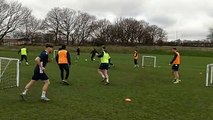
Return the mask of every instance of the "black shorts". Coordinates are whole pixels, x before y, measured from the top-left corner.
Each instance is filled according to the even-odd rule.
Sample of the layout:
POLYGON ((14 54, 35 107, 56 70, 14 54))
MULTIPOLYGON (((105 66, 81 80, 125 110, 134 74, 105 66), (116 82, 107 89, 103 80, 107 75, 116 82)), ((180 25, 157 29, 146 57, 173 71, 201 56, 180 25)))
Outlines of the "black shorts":
POLYGON ((40 80, 45 81, 43 80, 48 80, 49 79, 47 75, 43 72, 44 73, 34 72, 34 75, 32 76, 32 80, 36 80, 36 81, 40 80))
POLYGON ((179 69, 179 64, 173 64, 172 69, 174 71, 178 71, 179 69))
POLYGON ((109 66, 109 64, 107 63, 101 63, 99 67, 99 69, 104 70, 108 70, 109 66))
POLYGON ((135 59, 134 60, 134 64, 137 65, 139 63, 137 61, 139 60, 135 59))

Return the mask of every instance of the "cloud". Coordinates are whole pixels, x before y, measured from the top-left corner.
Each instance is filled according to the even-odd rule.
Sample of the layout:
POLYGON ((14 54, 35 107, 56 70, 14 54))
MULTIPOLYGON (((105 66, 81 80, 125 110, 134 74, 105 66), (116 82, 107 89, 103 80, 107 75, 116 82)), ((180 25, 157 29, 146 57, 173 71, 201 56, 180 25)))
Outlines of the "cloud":
MULTIPOLYGON (((105 18, 111 21, 115 20, 115 18, 120 17, 133 17, 139 20, 144 19, 151 24, 155 24, 161 27, 167 31, 169 39, 173 40, 178 37, 175 37, 177 32, 183 34, 182 37, 184 39, 201 39, 205 38, 208 31, 209 27, 213 27, 213 0, 107 0, 103 1, 99 0, 17 0, 24 5, 32 9, 34 15, 40 18, 44 18, 47 13, 51 8, 56 7, 65 7, 86 12, 87 12, 100 18, 105 18)), ((5 0, 8 1, 15 1, 13 0, 5 0)))

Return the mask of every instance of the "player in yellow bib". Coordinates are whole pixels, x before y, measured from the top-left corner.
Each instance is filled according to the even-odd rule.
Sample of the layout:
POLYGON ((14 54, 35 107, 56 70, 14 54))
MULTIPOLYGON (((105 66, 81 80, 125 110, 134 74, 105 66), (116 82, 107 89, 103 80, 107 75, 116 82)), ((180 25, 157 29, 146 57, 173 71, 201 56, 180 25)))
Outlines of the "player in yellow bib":
POLYGON ((108 52, 107 52, 105 47, 102 48, 102 53, 96 56, 99 57, 101 59, 101 63, 99 67, 98 72, 102 77, 103 79, 103 83, 104 81, 106 86, 107 85, 109 84, 109 77, 108 73, 109 63, 110 56, 108 52))
POLYGON ((26 62, 26 65, 29 65, 27 58, 27 55, 28 51, 26 47, 22 47, 18 52, 19 55, 21 52, 21 57, 20 62, 21 64, 24 58, 26 62))

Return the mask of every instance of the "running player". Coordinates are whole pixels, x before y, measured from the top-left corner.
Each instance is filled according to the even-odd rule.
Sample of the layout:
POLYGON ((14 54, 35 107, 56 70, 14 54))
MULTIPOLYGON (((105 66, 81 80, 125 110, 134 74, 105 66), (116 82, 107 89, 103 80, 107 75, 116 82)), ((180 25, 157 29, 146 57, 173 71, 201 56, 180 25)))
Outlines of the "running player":
POLYGON ((36 65, 34 71, 34 75, 32 77, 31 81, 25 86, 25 90, 20 94, 22 95, 20 95, 23 100, 27 100, 26 96, 27 94, 27 93, 38 80, 41 80, 44 84, 42 89, 41 100, 46 101, 50 101, 50 99, 46 97, 46 94, 48 89, 49 83, 50 85, 49 79, 45 72, 45 68, 48 62, 51 62, 51 59, 48 58, 48 54, 52 53, 53 49, 53 46, 48 44, 46 45, 46 49, 40 53, 40 55, 35 59, 36 65))

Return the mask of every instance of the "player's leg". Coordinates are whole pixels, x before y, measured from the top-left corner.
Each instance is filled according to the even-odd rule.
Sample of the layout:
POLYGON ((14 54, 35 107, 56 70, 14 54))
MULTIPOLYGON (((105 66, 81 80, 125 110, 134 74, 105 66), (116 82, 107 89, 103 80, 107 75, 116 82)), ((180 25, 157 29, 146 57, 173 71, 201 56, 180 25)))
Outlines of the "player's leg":
POLYGON ((106 69, 102 72, 104 72, 104 75, 106 79, 106 83, 104 84, 108 85, 109 83, 109 79, 108 70, 106 69))
POLYGON ((178 69, 179 71, 179 65, 173 65, 173 72, 174 70, 173 74, 174 72, 175 82, 173 83, 178 83, 182 80, 179 79, 179 74, 178 69))
POLYGON ((94 59, 94 55, 92 53, 91 57, 91 61, 95 60, 94 59))
POLYGON ((46 97, 46 94, 48 90, 48 87, 50 83, 48 76, 44 73, 42 73, 41 76, 41 80, 42 80, 44 84, 42 88, 41 100, 46 101, 50 101, 50 99, 46 97))
POLYGON ((23 61, 24 57, 24 55, 21 55, 20 63, 23 61))
POLYGON ((134 59, 134 66, 136 69, 137 65, 137 61, 138 60, 134 59))
POLYGON ((64 79, 64 69, 62 64, 59 64, 60 73, 61 79, 62 82, 64 79))
POLYGON ((69 69, 69 65, 68 64, 64 66, 64 68, 66 72, 66 74, 65 79, 68 80, 69 76, 69 71, 70 73, 69 69))
POLYGON ((69 77, 69 66, 70 65, 66 64, 64 65, 63 66, 63 70, 67 71, 66 72, 65 80, 63 80, 63 84, 68 85, 69 85, 68 81, 67 81, 69 77))
POLYGON ((23 100, 27 100, 26 96, 28 91, 29 91, 36 82, 36 80, 31 80, 25 87, 24 91, 20 94, 22 95, 20 95, 23 100))
POLYGON ((98 72, 101 76, 103 80, 105 80, 104 71, 103 73, 104 68, 104 64, 101 63, 99 67, 98 72))
POLYGON ((98 69, 98 73, 100 74, 103 79, 105 79, 105 77, 103 73, 103 70, 102 69, 98 69))
POLYGON ((27 66, 28 64, 28 62, 27 55, 24 55, 24 59, 25 59, 27 66))

